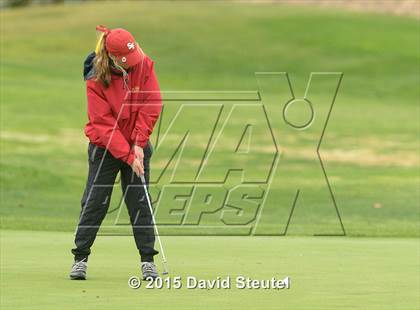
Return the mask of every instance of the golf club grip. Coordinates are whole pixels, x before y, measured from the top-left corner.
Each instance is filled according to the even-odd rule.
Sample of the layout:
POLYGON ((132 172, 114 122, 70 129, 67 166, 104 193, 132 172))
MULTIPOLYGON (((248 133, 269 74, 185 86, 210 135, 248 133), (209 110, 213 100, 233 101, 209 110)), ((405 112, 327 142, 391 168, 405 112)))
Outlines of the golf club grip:
POLYGON ((141 174, 140 177, 141 181, 143 185, 146 185, 146 182, 144 174, 141 174))

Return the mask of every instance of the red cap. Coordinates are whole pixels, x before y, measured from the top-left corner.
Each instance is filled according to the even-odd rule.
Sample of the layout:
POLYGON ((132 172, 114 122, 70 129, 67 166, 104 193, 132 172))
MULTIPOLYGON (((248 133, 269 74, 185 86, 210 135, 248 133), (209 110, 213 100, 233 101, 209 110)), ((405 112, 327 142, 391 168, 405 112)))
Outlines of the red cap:
POLYGON ((105 33, 105 46, 108 53, 116 57, 119 62, 131 67, 137 64, 141 61, 142 57, 142 53, 135 40, 131 33, 124 29, 120 28, 112 29, 108 29, 103 26, 97 26, 96 29, 105 33))

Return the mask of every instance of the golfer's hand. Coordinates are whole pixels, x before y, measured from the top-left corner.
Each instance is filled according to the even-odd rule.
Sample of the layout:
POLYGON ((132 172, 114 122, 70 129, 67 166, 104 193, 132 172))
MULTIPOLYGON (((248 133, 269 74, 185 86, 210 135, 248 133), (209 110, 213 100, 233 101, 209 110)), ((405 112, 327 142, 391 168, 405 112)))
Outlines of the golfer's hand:
POLYGON ((143 172, 144 170, 144 153, 143 148, 139 147, 141 146, 134 145, 134 148, 135 158, 139 160, 142 167, 143 172))
POLYGON ((139 147, 141 146, 134 145, 134 149, 135 157, 141 161, 143 164, 144 154, 143 148, 139 147))
POLYGON ((143 164, 139 159, 135 158, 131 166, 133 171, 134 171, 137 176, 139 177, 144 174, 144 169, 143 164))

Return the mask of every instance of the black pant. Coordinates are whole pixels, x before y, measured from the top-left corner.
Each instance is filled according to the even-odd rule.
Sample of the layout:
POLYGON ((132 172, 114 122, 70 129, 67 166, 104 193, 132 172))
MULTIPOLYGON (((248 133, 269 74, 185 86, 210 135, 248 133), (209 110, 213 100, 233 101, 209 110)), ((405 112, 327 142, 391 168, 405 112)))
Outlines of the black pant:
MULTIPOLYGON (((155 237, 152 219, 142 184, 141 179, 137 177, 130 166, 124 162, 115 158, 105 149, 90 143, 88 148, 89 162, 89 170, 87 182, 81 203, 82 207, 78 226, 75 238, 75 242, 76 248, 72 249, 76 261, 83 259, 87 259, 100 226, 108 210, 114 183, 118 172, 121 172, 121 183, 125 202, 127 206, 136 245, 143 261, 153 262, 153 256, 159 253, 154 248, 155 237)), ((152 153, 152 146, 148 143, 144 150, 145 159, 144 157, 145 178, 147 183, 149 182, 150 160, 152 153)))

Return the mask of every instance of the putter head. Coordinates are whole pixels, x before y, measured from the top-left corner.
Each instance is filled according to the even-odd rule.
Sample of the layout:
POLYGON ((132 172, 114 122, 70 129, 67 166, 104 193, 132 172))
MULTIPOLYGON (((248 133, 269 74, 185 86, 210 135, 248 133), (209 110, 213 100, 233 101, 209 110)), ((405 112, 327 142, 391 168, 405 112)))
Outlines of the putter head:
POLYGON ((162 266, 163 268, 162 275, 168 275, 169 273, 167 266, 167 263, 165 258, 162 262, 162 266))

